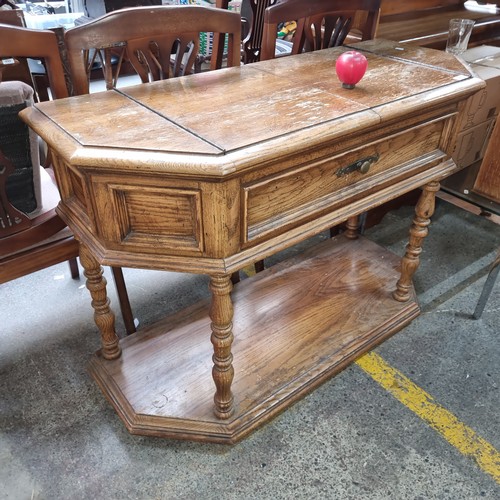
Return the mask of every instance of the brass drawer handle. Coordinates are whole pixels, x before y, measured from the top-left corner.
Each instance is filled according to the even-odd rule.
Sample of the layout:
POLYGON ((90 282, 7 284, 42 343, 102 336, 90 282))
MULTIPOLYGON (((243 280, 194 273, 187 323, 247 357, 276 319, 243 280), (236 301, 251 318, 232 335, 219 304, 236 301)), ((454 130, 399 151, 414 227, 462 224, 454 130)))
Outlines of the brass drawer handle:
POLYGON ((370 169, 372 164, 379 160, 379 155, 373 155, 375 156, 370 156, 359 160, 345 167, 339 168, 336 172, 336 177, 341 177, 348 174, 353 172, 358 171, 363 174, 366 174, 370 169))

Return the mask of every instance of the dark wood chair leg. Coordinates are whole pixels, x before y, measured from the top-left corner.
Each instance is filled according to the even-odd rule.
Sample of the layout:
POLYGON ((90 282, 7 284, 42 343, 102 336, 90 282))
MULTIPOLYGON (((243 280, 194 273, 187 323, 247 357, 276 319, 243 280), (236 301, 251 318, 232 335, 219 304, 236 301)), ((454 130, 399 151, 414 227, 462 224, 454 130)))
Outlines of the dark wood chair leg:
POLYGON ((240 282, 240 276, 239 271, 234 271, 236 272, 232 273, 230 279, 231 279, 231 283, 234 285, 240 282))
POLYGON ((341 226, 340 225, 336 225, 336 226, 330 228, 329 230, 330 238, 332 238, 336 236, 340 233, 341 226))
POLYGON ((122 270, 120 267, 111 267, 112 272, 118 296, 119 303, 122 316, 127 334, 129 335, 136 332, 135 324, 125 283, 122 270))
POLYGON ((78 279, 81 277, 80 276, 77 259, 76 260, 76 257, 69 260, 68 261, 69 266, 70 268, 71 278, 74 279, 78 279))
POLYGON ((260 260, 256 262, 255 263, 254 265, 256 273, 261 272, 265 269, 265 267, 264 260, 260 260))

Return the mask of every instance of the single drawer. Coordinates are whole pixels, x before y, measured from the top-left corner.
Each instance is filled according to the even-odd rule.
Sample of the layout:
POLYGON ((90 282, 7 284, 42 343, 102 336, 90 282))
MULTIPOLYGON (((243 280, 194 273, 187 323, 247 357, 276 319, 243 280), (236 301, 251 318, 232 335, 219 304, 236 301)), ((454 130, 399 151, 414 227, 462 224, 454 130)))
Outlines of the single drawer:
POLYGON ((275 235, 297 226, 320 215, 334 210, 399 179, 407 178, 432 166, 447 156, 440 148, 441 140, 449 116, 415 126, 402 132, 386 136, 354 150, 347 151, 306 164, 302 163, 287 171, 244 184, 242 188, 242 245, 247 246, 255 242, 275 235))

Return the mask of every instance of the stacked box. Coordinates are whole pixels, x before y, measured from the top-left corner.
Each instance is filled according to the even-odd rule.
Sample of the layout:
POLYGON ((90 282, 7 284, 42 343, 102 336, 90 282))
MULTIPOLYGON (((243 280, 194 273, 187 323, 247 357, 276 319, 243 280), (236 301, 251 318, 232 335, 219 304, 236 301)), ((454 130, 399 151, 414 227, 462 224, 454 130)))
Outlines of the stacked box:
POLYGON ((459 126, 460 131, 453 156, 454 161, 461 167, 466 167, 483 158, 490 136, 495 124, 497 116, 500 110, 500 47, 488 46, 480 46, 468 50, 463 54, 463 58, 470 66, 477 76, 485 81, 486 87, 469 101, 459 126))

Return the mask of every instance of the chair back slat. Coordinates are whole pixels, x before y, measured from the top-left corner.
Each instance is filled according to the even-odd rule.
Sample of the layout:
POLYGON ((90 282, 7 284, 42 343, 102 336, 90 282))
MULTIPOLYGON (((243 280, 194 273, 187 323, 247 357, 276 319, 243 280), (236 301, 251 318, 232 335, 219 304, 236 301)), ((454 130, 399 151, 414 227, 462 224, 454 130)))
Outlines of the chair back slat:
POLYGON ((279 23, 293 20, 297 21, 297 28, 293 40, 292 54, 342 45, 349 35, 356 41, 368 40, 375 37, 380 13, 380 6, 381 0, 277 0, 276 4, 269 7, 265 10, 261 60, 270 59, 275 56, 277 27, 279 23))
POLYGON ((265 11, 270 5, 274 5, 277 0, 247 0, 251 14, 251 20, 248 33, 242 42, 243 50, 243 60, 245 64, 259 61, 261 52, 263 32, 265 11))
MULTIPOLYGON (((235 66, 240 64, 241 17, 238 13, 210 7, 192 6, 158 6, 122 9, 111 12, 89 23, 69 29, 65 34, 65 40, 75 95, 89 93, 90 69, 87 62, 93 58, 88 54, 96 50, 99 54, 100 61, 108 89, 116 86, 124 63, 128 63, 143 83, 185 75, 195 72, 195 64, 199 55, 201 33, 213 33, 213 37, 221 35, 227 36, 227 66, 235 66)), ((216 69, 215 64, 210 67, 216 69)))

